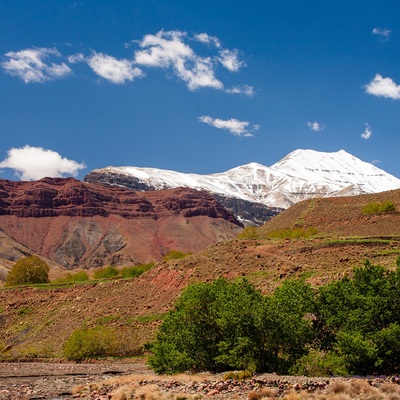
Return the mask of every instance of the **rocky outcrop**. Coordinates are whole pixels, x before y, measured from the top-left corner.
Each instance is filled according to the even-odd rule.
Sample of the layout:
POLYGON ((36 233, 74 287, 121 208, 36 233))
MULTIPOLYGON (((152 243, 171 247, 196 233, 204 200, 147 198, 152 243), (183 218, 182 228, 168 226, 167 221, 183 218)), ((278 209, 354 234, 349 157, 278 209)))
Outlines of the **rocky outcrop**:
MULTIPOLYGON (((70 178, 45 178, 34 182, 19 182, 0 180, 0 229, 10 238, 54 262, 68 268, 131 264, 161 259, 164 254, 173 249, 189 252, 197 251, 219 241, 234 238, 243 225, 209 193, 183 188, 172 189, 163 191, 137 192, 124 188, 83 182, 70 178)), ((15 259, 15 251, 2 250, 2 254, 11 254, 15 259)))
POLYGON ((137 192, 120 187, 91 184, 79 181, 72 178, 44 178, 34 182, 19 182, 4 180, 0 180, 0 215, 12 215, 20 217, 36 217, 77 216, 86 217, 98 215, 105 217, 112 215, 118 215, 128 219, 147 217, 156 218, 171 214, 181 214, 186 217, 202 215, 214 218, 222 218, 234 224, 241 226, 240 222, 208 193, 189 189, 178 188, 155 193, 137 192))

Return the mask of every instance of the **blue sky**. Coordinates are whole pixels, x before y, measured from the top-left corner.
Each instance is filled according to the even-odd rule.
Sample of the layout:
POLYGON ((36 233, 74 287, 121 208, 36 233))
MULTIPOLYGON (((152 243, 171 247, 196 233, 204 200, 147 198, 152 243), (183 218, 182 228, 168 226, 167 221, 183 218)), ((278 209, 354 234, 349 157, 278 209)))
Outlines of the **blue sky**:
POLYGON ((75 176, 80 179, 91 170, 108 166, 137 166, 170 169, 182 172, 205 173, 221 172, 250 162, 272 165, 290 152, 300 148, 331 152, 342 149, 400 178, 400 1, 367 1, 230 0, 108 1, 0 0, 0 179, 36 179, 42 176, 75 176))

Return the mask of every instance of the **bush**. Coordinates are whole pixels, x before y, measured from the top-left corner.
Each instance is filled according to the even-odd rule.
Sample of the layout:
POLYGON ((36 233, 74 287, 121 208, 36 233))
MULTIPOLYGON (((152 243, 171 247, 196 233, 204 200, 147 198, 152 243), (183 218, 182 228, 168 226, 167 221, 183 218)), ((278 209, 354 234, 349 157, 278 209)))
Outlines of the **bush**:
POLYGON ((313 227, 304 228, 300 227, 296 228, 291 228, 276 230, 269 233, 268 236, 269 239, 291 239, 308 238, 314 236, 318 233, 317 229, 313 227))
POLYGON ((396 207, 392 201, 387 201, 383 202, 373 202, 369 203, 362 208, 362 213, 365 215, 377 214, 396 211, 396 207))
POLYGON ((237 236, 237 239, 242 240, 246 240, 257 239, 260 237, 259 232, 256 227, 252 226, 247 226, 249 227, 244 228, 242 232, 237 236))
POLYGON ((163 261, 168 261, 172 260, 181 259, 191 254, 192 253, 185 253, 181 251, 177 250, 172 250, 166 254, 163 258, 163 261))
POLYGON ((309 377, 336 376, 347 376, 348 372, 346 368, 344 359, 332 351, 325 352, 314 349, 310 349, 309 353, 300 358, 290 370, 290 374, 309 376, 309 377))
POLYGON ((46 263, 41 260, 36 256, 29 257, 23 258, 16 262, 7 276, 6 282, 6 286, 12 286, 30 284, 45 283, 49 283, 48 271, 49 273, 49 267, 46 263))
POLYGON ((68 359, 77 361, 85 359, 99 357, 122 356, 132 356, 140 354, 141 350, 137 345, 137 339, 133 332, 129 330, 117 329, 104 326, 98 326, 93 328, 81 328, 74 331, 63 345, 64 356, 68 359))
POLYGON ((131 266, 125 267, 120 270, 120 273, 121 277, 126 279, 131 278, 135 278, 139 276, 150 269, 155 265, 152 261, 151 263, 139 265, 137 266, 131 266))
POLYGON ((119 272, 117 268, 114 266, 107 266, 109 267, 101 268, 96 270, 93 275, 94 279, 106 279, 115 278, 119 276, 119 272))
POLYGON ((83 271, 79 271, 81 272, 71 273, 67 273, 65 277, 54 280, 53 283, 65 283, 84 282, 89 281, 89 277, 87 273, 83 271))

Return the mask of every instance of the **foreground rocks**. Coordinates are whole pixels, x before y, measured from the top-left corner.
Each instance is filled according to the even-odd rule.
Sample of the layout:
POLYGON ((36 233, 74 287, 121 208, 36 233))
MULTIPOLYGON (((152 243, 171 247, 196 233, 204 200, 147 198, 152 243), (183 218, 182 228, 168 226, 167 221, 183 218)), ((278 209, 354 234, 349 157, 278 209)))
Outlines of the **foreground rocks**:
POLYGON ((246 399, 252 400, 263 399, 339 399, 374 399, 391 400, 400 399, 400 377, 377 377, 360 379, 350 378, 321 378, 285 377, 272 374, 258 375, 246 380, 224 379, 223 374, 208 374, 165 376, 158 376, 149 371, 144 364, 67 364, 15 363, 0 363, 0 400, 62 399, 113 400, 136 399, 150 400, 165 399, 246 399))

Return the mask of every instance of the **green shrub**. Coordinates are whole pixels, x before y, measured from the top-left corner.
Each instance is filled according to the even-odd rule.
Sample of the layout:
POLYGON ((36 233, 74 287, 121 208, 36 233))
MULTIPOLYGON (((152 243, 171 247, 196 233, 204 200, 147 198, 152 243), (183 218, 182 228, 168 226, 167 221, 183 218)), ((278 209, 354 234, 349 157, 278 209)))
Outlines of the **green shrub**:
POLYGON ((192 253, 185 253, 181 251, 177 250, 171 250, 163 257, 163 261, 168 261, 172 260, 181 259, 191 254, 192 253))
POLYGON ((310 349, 309 353, 298 359, 295 365, 290 369, 290 373, 296 375, 302 375, 311 377, 320 376, 347 376, 348 372, 346 368, 345 361, 342 357, 331 351, 326 352, 314 349, 310 349))
POLYGON ((35 255, 30 257, 22 258, 16 262, 7 276, 6 286, 12 286, 29 284, 44 283, 48 283, 49 281, 48 274, 49 270, 49 266, 35 255))
POLYGON ((130 356, 141 354, 141 350, 137 343, 136 335, 131 330, 111 328, 104 326, 98 326, 93 328, 81 328, 74 331, 63 345, 63 352, 65 357, 70 360, 80 360, 99 357, 130 356))
POLYGON ((244 228, 242 232, 237 236, 237 239, 242 240, 246 240, 257 239, 260 237, 259 232, 256 227, 252 226, 247 226, 249 227, 244 228))
POLYGON ((130 266, 124 267, 120 270, 120 274, 123 278, 127 279, 128 278, 135 278, 139 276, 150 269, 154 266, 153 262, 149 263, 136 266, 130 266))
POLYGON ((108 267, 101 268, 96 270, 93 275, 94 279, 106 279, 115 278, 119 276, 119 273, 118 269, 114 266, 106 266, 108 267))
POLYGON ((300 227, 296 227, 298 228, 293 228, 281 229, 273 231, 268 234, 268 238, 271 239, 291 239, 308 238, 314 236, 318 233, 317 229, 313 227, 304 228, 300 227))
POLYGON ((365 215, 377 214, 396 211, 396 207, 392 201, 387 201, 383 202, 372 202, 365 205, 362 209, 362 213, 365 215))
POLYGON ((89 281, 89 277, 87 273, 83 271, 79 271, 81 272, 71 273, 66 273, 65 277, 54 280, 53 283, 65 283, 84 282, 89 281))

